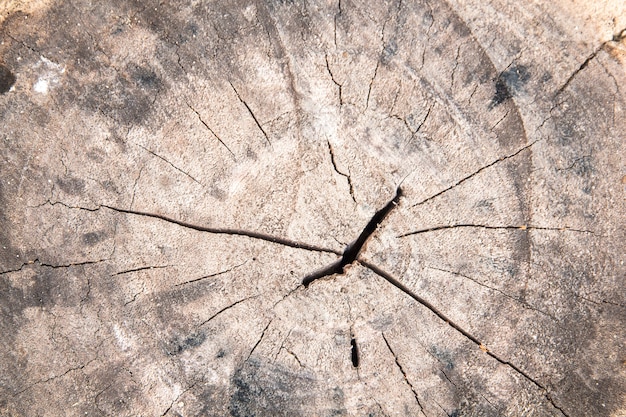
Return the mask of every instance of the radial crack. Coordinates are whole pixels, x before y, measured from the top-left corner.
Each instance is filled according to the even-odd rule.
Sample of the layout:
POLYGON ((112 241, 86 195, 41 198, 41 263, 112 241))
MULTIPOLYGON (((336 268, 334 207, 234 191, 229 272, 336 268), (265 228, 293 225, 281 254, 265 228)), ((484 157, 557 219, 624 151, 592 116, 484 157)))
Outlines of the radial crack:
POLYGON ((626 38, 626 27, 616 34, 609 40, 604 42, 591 53, 580 65, 568 78, 564 83, 557 91, 554 95, 554 98, 557 98, 570 84, 578 74, 586 68, 593 59, 597 56, 600 51, 606 47, 608 43, 613 42, 620 42, 626 38))
POLYGON ((416 294, 410 289, 393 276, 372 263, 359 259, 358 262, 403 292, 428 309, 440 319, 462 335, 479 347, 479 349, 500 363, 507 366, 538 388, 543 392, 546 398, 551 404, 555 408, 567 417, 567 415, 560 407, 555 404, 546 388, 520 368, 514 364, 507 360, 503 359, 491 351, 477 338, 450 319, 432 304, 423 298, 416 294))
POLYGON ((228 235, 243 236, 254 239, 261 240, 290 247, 317 252, 332 253, 332 254, 341 255, 339 251, 305 243, 295 241, 258 232, 227 228, 215 228, 196 225, 162 215, 140 211, 124 209, 106 205, 101 206, 117 212, 122 213, 158 219, 170 223, 175 224, 188 229, 215 234, 223 234, 228 235))
POLYGON ((67 370, 60 374, 36 381, 33 383, 22 389, 13 395, 14 397, 20 395, 25 392, 37 385, 42 384, 61 378, 65 376, 71 372, 84 369, 86 367, 97 359, 97 355, 96 357, 92 358, 85 363, 81 365, 73 367, 68 368, 67 370))
POLYGON ((232 150, 228 147, 224 141, 218 136, 208 124, 204 121, 199 112, 188 103, 186 103, 189 108, 190 109, 195 113, 200 121, 211 134, 225 147, 236 161, 236 157, 232 150))
POLYGON ((242 263, 221 271, 211 274, 197 278, 193 279, 180 283, 174 285, 174 287, 182 286, 204 280, 210 278, 225 274, 234 270, 246 264, 249 261, 246 261, 242 263))
POLYGON ((500 162, 514 157, 520 153, 526 150, 536 143, 538 142, 538 139, 513 153, 499 158, 492 162, 482 167, 470 174, 459 180, 452 185, 423 200, 419 202, 414 204, 412 207, 418 206, 430 201, 452 189, 470 179, 481 172, 495 165, 500 162))
POLYGON ((145 270, 158 269, 166 268, 172 266, 170 265, 157 266, 159 265, 155 266, 145 266, 127 270, 120 271, 116 273, 115 273, 111 276, 116 276, 131 273, 145 270))
POLYGON ((272 144, 267 133, 266 132, 263 128, 259 121, 252 110, 248 104, 240 95, 232 83, 232 82, 228 81, 231 87, 235 93, 240 102, 245 106, 250 115, 253 119, 259 129, 262 133, 266 140, 269 145, 272 146, 272 144))
POLYGON ((558 228, 554 227, 547 227, 526 225, 516 226, 499 226, 475 224, 455 224, 451 225, 443 225, 420 229, 402 234, 397 236, 399 238, 441 230, 465 228, 479 228, 491 230, 520 230, 525 231, 534 230, 557 231, 561 232, 566 231, 581 233, 586 233, 593 234, 593 231, 563 227, 558 228))
POLYGON ((162 156, 147 148, 139 144, 136 146, 138 146, 143 149, 147 152, 156 157, 160 159, 168 164, 176 170, 180 172, 201 186, 202 186, 202 183, 201 183, 196 179, 188 173, 175 165, 168 160, 162 156))
POLYGON ((403 376, 406 383, 410 388, 418 405, 420 409, 421 414, 426 415, 424 411, 418 395, 415 389, 409 379, 405 371, 400 363, 398 358, 395 352, 394 352, 385 335, 383 331, 381 334, 386 345, 388 349, 394 358, 396 366, 398 367, 403 376))
POLYGON ((221 309, 215 313, 210 317, 199 324, 197 327, 200 327, 204 325, 212 320, 222 313, 232 308, 241 303, 251 299, 256 298, 259 296, 257 295, 253 295, 255 296, 250 296, 239 300, 221 309))
POLYGON ((261 342, 264 337, 266 332, 273 321, 273 319, 271 319, 267 325, 266 325, 261 334, 261 335, 251 350, 246 359, 244 362, 247 362, 250 358, 253 353, 261 342))

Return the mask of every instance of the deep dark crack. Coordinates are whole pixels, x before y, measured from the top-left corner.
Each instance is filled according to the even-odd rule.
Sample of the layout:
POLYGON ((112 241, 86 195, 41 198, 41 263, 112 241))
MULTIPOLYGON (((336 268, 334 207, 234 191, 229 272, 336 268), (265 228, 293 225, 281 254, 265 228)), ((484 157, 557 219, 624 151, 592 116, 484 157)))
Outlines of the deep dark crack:
POLYGON ((354 368, 358 368, 360 363, 360 357, 359 350, 356 339, 353 335, 351 341, 351 358, 352 364, 354 368))
POLYGON ((398 187, 394 198, 390 201, 381 209, 375 213, 356 240, 347 246, 342 255, 341 258, 326 267, 312 273, 308 275, 303 279, 302 283, 306 288, 314 281, 331 275, 344 273, 344 268, 355 261, 362 248, 370 236, 374 233, 378 226, 391 211, 395 207, 397 206, 402 195, 402 189, 398 187))

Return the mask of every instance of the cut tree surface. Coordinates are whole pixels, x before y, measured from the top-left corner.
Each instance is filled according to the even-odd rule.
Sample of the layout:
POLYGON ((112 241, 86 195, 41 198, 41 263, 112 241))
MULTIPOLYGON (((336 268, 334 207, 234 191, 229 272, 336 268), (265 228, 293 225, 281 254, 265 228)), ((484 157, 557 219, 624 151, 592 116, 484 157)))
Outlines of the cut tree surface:
POLYGON ((0 5, 0 332, 0 416, 74 415, 231 416, 626 416, 625 154, 626 114, 626 6, 621 2, 439 1, 222 1, 206 2, 11 0, 0 5))

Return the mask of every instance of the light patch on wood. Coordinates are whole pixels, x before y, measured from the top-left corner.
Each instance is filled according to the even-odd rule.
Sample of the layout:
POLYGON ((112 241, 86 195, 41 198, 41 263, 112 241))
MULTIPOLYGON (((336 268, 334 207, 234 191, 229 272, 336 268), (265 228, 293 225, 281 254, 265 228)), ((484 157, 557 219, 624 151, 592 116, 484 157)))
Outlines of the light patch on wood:
POLYGON ((9 0, 0 2, 0 24, 2 24, 7 17, 11 14, 15 12, 19 11, 28 15, 39 11, 45 9, 49 8, 50 0, 9 0))

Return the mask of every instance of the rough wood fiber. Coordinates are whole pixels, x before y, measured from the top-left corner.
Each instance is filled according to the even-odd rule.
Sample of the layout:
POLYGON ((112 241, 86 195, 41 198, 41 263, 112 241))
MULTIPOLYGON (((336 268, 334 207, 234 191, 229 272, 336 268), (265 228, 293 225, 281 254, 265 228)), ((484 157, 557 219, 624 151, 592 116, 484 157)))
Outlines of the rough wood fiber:
POLYGON ((624 246, 626 31, 624 2, 436 1, 255 1, 177 2, 13 0, 0 4, 0 333, 0 416, 70 415, 255 416, 345 415, 368 416, 626 416, 626 306, 624 246), (371 233, 361 250, 343 252, 365 230, 371 233))

